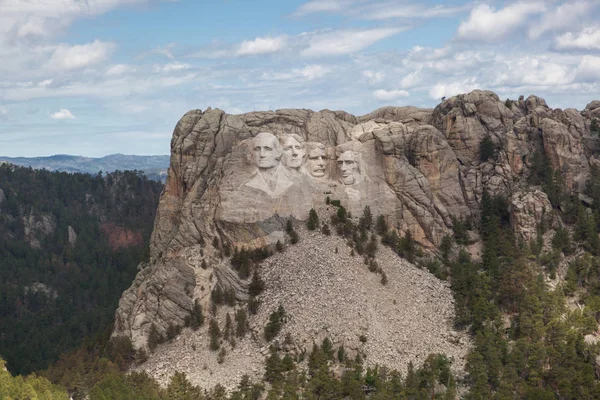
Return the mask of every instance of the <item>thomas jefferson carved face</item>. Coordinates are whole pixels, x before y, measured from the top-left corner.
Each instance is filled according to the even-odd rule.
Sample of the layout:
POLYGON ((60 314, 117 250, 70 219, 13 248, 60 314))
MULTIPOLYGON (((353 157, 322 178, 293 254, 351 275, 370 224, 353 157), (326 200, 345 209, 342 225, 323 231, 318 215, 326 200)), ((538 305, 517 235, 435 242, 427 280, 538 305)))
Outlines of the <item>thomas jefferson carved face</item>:
POLYGON ((338 168, 340 172, 341 176, 341 181, 346 185, 352 185, 356 183, 359 177, 359 167, 358 163, 357 158, 353 152, 348 150, 344 152, 339 156, 337 160, 338 168))
POLYGON ((322 178, 325 174, 327 160, 326 153, 324 146, 323 147, 317 146, 317 147, 310 149, 308 153, 308 158, 307 165, 310 175, 316 178, 322 178))
POLYGON ((304 142, 296 135, 283 135, 280 139, 281 147, 282 145, 284 163, 287 167, 297 169, 301 167, 304 161, 306 154, 306 150, 304 142))
POLYGON ((260 169, 268 169, 276 167, 279 163, 282 153, 278 140, 273 134, 265 132, 260 132, 252 139, 252 152, 255 164, 260 169))

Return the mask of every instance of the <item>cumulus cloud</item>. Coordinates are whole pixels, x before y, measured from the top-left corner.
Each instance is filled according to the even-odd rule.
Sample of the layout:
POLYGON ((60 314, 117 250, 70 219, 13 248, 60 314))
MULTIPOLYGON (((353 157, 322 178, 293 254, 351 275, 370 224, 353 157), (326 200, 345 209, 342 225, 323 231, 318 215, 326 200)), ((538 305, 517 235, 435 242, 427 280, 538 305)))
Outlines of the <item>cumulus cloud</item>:
POLYGON ((88 67, 106 60, 114 47, 113 43, 108 43, 95 40, 94 42, 81 45, 72 45, 62 44, 57 46, 48 62, 46 64, 47 68, 59 70, 67 70, 78 69, 88 67))
POLYGON ((539 14, 544 12, 546 8, 543 2, 532 2, 522 3, 518 2, 510 5, 502 9, 497 10, 486 4, 482 4, 477 6, 472 9, 467 20, 461 23, 458 29, 457 35, 460 39, 473 41, 494 42, 498 41, 506 37, 525 24, 529 16, 539 14))
POLYGON ((285 47, 286 43, 286 36, 279 36, 277 37, 258 37, 253 40, 244 41, 240 44, 238 50, 237 48, 236 54, 241 56, 250 55, 264 54, 277 52, 281 50, 285 47))
POLYGON ((408 91, 396 89, 388 90, 380 89, 373 92, 373 96, 377 99, 381 101, 390 101, 398 99, 398 98, 407 97, 410 95, 408 91))
POLYGON ((467 93, 472 91, 478 88, 480 88, 480 84, 475 83, 473 79, 468 79, 462 82, 440 83, 435 84, 429 91, 429 94, 432 99, 437 100, 441 99, 443 97, 448 97, 463 93, 467 93))
POLYGON ((60 110, 52 114, 51 114, 50 118, 57 120, 61 120, 74 119, 75 117, 71 112, 70 110, 61 108, 60 110))
POLYGON ((529 33, 529 38, 536 39, 545 33, 549 31, 565 30, 575 26, 581 26, 582 20, 586 18, 596 6, 598 8, 598 2, 593 2, 587 1, 569 1, 559 5, 555 8, 544 13, 538 22, 533 21, 529 33))
POLYGON ((576 70, 576 75, 578 80, 585 82, 597 82, 600 78, 600 57, 587 55, 582 58, 582 59, 576 70))
POLYGON ((555 48, 559 50, 600 50, 600 27, 594 27, 592 28, 587 28, 576 34, 569 32, 560 35, 555 38, 555 48))
POLYGON ((383 72, 379 71, 375 72, 376 71, 367 70, 363 71, 362 70, 362 75, 366 78, 370 85, 371 84, 375 84, 380 82, 384 79, 385 75, 383 72))
POLYGON ((357 30, 335 31, 324 33, 315 34, 309 40, 308 48, 304 49, 301 54, 304 56, 314 57, 323 56, 331 56, 349 54, 362 50, 375 43, 381 40, 395 35, 407 29, 408 28, 376 28, 365 30, 357 30))

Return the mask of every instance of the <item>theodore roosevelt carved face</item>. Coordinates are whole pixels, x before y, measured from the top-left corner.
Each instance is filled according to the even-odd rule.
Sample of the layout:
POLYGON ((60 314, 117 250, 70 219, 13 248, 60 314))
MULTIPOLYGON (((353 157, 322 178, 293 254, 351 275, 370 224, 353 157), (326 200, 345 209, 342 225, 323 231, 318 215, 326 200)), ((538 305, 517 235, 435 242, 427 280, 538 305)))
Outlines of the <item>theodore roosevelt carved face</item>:
POLYGON ((337 160, 337 163, 341 178, 341 182, 346 185, 353 185, 359 180, 360 176, 360 172, 359 167, 358 158, 354 152, 350 150, 347 150, 340 154, 337 160))
POLYGON ((260 132, 252 139, 252 150, 253 160, 256 166, 260 169, 270 169, 275 167, 278 165, 282 155, 282 151, 278 140, 273 134, 266 132, 260 132))
POLYGON ((289 168, 297 169, 301 167, 305 160, 306 154, 306 149, 304 141, 299 135, 293 134, 285 134, 280 136, 280 142, 282 147, 283 153, 283 160, 284 164, 289 168))
POLYGON ((321 178, 325 176, 326 170, 327 159, 325 146, 320 143, 313 143, 308 143, 308 151, 307 168, 310 175, 316 178, 321 178))

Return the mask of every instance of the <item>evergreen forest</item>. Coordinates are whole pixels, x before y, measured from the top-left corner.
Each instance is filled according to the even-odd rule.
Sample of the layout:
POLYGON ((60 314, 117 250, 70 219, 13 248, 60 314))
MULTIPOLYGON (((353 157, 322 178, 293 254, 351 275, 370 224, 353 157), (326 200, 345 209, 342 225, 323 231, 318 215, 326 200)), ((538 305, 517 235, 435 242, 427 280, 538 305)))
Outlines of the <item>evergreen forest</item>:
POLYGON ((127 171, 93 175, 52 172, 3 164, 0 169, 0 352, 12 374, 27 374, 45 369, 63 353, 78 348, 85 339, 98 338, 110 334, 115 310, 121 294, 132 282, 138 264, 147 257, 148 242, 162 186, 159 182, 149 180, 140 173, 127 171))

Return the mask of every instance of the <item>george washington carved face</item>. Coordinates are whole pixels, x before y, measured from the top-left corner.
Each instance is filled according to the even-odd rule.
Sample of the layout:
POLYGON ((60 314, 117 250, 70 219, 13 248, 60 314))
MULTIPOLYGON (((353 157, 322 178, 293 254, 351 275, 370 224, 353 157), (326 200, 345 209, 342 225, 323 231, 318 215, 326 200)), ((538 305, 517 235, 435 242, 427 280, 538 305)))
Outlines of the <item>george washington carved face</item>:
POLYGON ((282 151, 278 140, 273 134, 266 132, 260 132, 252 140, 252 150, 253 160, 256 166, 260 169, 270 169, 276 167, 279 163, 280 159, 282 155, 282 151))

